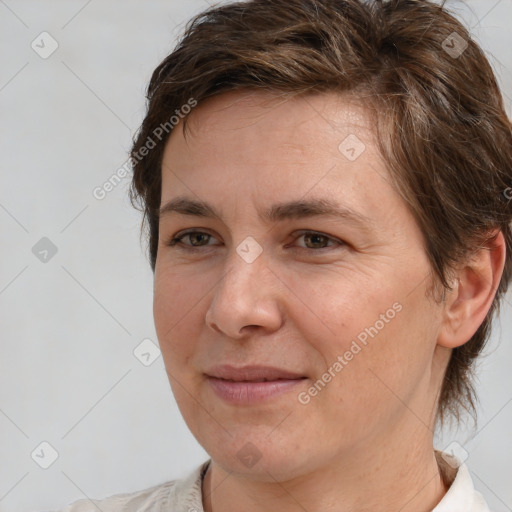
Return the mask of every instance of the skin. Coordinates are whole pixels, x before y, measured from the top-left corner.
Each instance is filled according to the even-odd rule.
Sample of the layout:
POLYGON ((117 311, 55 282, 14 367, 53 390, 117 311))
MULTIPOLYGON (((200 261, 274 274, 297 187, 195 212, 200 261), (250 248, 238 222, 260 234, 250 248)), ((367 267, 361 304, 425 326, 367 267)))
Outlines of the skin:
POLYGON ((202 486, 205 512, 255 511, 430 511, 447 492, 432 448, 436 401, 451 349, 467 341, 486 316, 503 269, 505 249, 501 233, 492 248, 480 250, 453 275, 453 291, 438 303, 428 294, 431 274, 423 237, 404 201, 391 186, 388 173, 374 141, 373 115, 354 98, 325 93, 284 100, 265 92, 236 91, 212 98, 196 107, 190 115, 185 136, 181 121, 167 142, 162 165, 162 204, 180 195, 209 202, 220 212, 220 219, 172 213, 161 217, 154 286, 154 316, 156 329, 172 390, 189 429, 213 459, 202 486), (212 391, 204 372, 215 364, 270 365, 298 372, 307 377, 292 391, 257 405, 239 406, 226 403, 212 391), (343 218, 324 216, 265 222, 256 213, 278 202, 325 197, 368 217, 371 222, 367 231, 343 218), (323 389, 304 406, 297 398, 297 392, 305 391, 349 349, 354 339, 397 302, 402 308, 323 389), (361 155, 351 162, 337 147, 351 133, 366 145, 361 155), (250 264, 235 249, 250 235, 259 243, 263 252, 250 264), (243 464, 237 454, 249 441, 260 458, 251 468, 243 464), (210 236, 183 238, 181 247, 166 242, 190 227, 210 236), (312 230, 328 237, 313 238, 297 231, 312 230))

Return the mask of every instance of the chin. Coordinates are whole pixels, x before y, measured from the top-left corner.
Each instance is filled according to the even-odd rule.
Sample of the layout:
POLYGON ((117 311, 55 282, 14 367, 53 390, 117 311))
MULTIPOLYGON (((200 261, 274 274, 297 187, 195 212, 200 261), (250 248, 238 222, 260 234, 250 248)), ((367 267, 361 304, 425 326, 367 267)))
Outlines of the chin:
POLYGON ((214 433, 208 432, 196 433, 192 431, 196 438, 215 463, 228 473, 234 472, 255 480, 273 482, 277 480, 284 481, 298 477, 312 470, 317 457, 306 448, 314 443, 303 442, 306 436, 295 429, 291 431, 283 431, 278 434, 267 427, 245 425, 229 428, 229 434, 221 428, 214 433))

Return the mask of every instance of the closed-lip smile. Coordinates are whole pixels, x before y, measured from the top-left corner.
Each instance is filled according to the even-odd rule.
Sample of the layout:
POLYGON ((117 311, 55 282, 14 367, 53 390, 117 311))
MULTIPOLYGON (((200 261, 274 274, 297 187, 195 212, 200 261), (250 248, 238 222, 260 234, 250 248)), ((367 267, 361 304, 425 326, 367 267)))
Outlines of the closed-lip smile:
POLYGON ((268 366, 254 365, 239 367, 228 365, 218 365, 205 372, 209 384, 215 393, 226 402, 237 405, 251 405, 277 397, 294 388, 307 378, 305 375, 289 370, 268 366))

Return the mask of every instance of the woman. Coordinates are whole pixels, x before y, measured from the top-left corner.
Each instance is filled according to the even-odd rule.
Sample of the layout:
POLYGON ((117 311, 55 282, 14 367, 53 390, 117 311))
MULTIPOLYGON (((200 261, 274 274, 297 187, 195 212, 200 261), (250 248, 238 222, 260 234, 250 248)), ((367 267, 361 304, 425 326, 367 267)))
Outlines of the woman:
POLYGON ((141 205, 148 228, 150 261, 154 274, 154 319, 168 377, 181 412, 192 433, 212 458, 185 478, 93 503, 81 500, 64 511, 203 511, 207 512, 250 511, 487 511, 487 505, 474 489, 466 465, 450 453, 433 450, 433 434, 437 425, 475 407, 471 368, 489 335, 491 318, 510 282, 512 245, 511 220, 512 132, 490 64, 462 25, 442 7, 428 1, 365 2, 361 0, 255 0, 213 8, 194 19, 178 46, 155 70, 148 91, 148 111, 132 148, 133 178, 132 201, 141 205))

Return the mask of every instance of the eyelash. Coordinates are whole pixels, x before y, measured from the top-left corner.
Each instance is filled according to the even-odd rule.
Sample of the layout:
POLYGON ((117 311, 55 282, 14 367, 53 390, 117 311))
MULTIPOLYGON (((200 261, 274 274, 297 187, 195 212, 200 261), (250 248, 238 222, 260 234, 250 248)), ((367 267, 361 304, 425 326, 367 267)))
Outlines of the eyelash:
MULTIPOLYGON (((179 249, 187 251, 196 251, 206 247, 212 247, 208 245, 196 246, 183 244, 182 241, 186 236, 198 234, 209 236, 208 242, 214 236, 204 231, 189 231, 178 235, 179 236, 172 236, 166 243, 167 246, 173 247, 178 246, 179 249)), ((341 247, 347 245, 346 243, 319 232, 308 230, 303 230, 298 232, 296 239, 300 238, 305 235, 316 235, 327 239, 327 243, 332 242, 341 247)), ((301 249, 318 252, 325 250, 333 249, 333 246, 328 246, 326 247, 317 248, 299 247, 301 249)))

